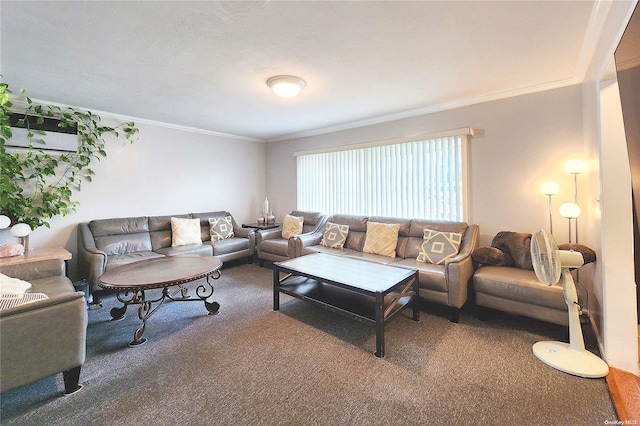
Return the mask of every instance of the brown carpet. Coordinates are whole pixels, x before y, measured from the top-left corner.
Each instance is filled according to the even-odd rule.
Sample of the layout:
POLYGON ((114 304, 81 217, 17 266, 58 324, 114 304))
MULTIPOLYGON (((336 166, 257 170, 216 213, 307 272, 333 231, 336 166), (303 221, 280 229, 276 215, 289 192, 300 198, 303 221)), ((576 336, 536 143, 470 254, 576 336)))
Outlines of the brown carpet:
POLYGON ((80 378, 85 388, 73 395, 63 398, 61 374, 1 395, 0 421, 6 425, 131 425, 136 424, 170 425, 357 425, 551 424, 602 425, 617 418, 604 379, 582 379, 555 370, 536 360, 530 348, 535 341, 563 339, 565 332, 558 326, 520 317, 498 314, 487 322, 477 320, 472 303, 462 311, 459 325, 448 321, 445 307, 425 303, 419 324, 410 320, 409 311, 389 324, 386 333, 386 358, 375 358, 375 333, 371 327, 286 296, 281 296, 281 311, 272 311, 271 269, 255 265, 233 264, 224 267, 213 297, 221 304, 220 314, 208 317, 201 303, 167 302, 149 321, 146 332, 147 343, 134 349, 127 346, 139 322, 133 308, 121 322, 108 322, 110 309, 120 304, 113 298, 106 298, 103 309, 89 311, 87 358, 80 378))

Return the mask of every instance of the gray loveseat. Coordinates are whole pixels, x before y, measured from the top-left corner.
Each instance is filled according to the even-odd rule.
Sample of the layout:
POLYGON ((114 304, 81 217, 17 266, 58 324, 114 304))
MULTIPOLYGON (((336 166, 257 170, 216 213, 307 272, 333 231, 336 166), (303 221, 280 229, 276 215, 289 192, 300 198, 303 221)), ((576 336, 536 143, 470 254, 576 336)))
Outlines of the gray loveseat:
POLYGON ((336 214, 327 218, 324 225, 315 232, 293 237, 294 243, 295 257, 319 252, 364 259, 370 261, 418 270, 419 276, 420 297, 425 300, 449 306, 451 322, 458 322, 460 309, 468 299, 469 282, 474 271, 471 254, 478 244, 479 234, 479 227, 462 222, 433 221, 418 219, 407 219, 387 217, 372 217, 336 214), (436 231, 462 233, 462 238, 459 253, 442 264, 425 263, 417 261, 424 238, 424 229, 430 229, 436 231), (395 257, 391 257, 363 252, 368 222, 400 224, 395 252, 395 257), (329 248, 320 244, 322 240, 325 228, 328 222, 350 226, 343 249, 329 248))
POLYGON ((58 373, 63 373, 65 394, 70 394, 80 389, 79 382, 81 367, 85 360, 86 347, 87 311, 86 300, 82 292, 76 292, 71 282, 65 275, 65 264, 63 260, 57 259, 5 266, 0 271, 7 276, 27 281, 32 284, 31 292, 47 294, 48 298, 0 310, 0 383, 2 392, 25 385, 58 373))
POLYGON ((88 280, 92 291, 100 290, 98 283, 99 277, 108 269, 140 260, 182 254, 216 255, 224 262, 244 258, 251 260, 255 244, 254 230, 238 226, 232 216, 234 237, 211 242, 209 218, 231 216, 227 211, 216 211, 214 212, 183 214, 177 215, 104 219, 78 224, 78 266, 80 277, 88 280), (171 217, 189 219, 200 218, 202 244, 192 244, 172 247, 172 238, 171 217))
MULTIPOLYGON (((472 278, 478 310, 481 320, 489 317, 491 310, 496 310, 558 324, 564 326, 568 326, 568 309, 564 298, 561 280, 553 285, 546 285, 540 282, 534 273, 530 252, 531 234, 506 231, 502 231, 495 236, 490 247, 480 247, 471 254, 477 269, 472 278)), ((595 262, 595 251, 578 244, 561 244, 559 249, 580 251, 583 255, 585 263, 595 262)), ((576 285, 580 304, 586 300, 586 293, 581 285, 576 285)))

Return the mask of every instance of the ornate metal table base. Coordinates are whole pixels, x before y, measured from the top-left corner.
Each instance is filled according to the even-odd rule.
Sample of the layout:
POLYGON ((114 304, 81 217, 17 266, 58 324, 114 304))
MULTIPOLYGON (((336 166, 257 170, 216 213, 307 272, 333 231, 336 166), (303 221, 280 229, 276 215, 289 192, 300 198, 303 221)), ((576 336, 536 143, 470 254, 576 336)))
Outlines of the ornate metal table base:
POLYGON ((172 287, 166 287, 162 288, 161 295, 154 299, 149 299, 146 294, 144 289, 132 291, 118 292, 116 296, 119 301, 123 303, 122 307, 110 309, 111 321, 118 321, 123 319, 129 305, 138 305, 138 318, 142 321, 142 325, 134 332, 134 340, 128 344, 131 348, 142 344, 146 342, 146 338, 143 337, 147 321, 164 303, 168 299, 174 301, 185 302, 203 302, 205 307, 208 311, 207 315, 213 315, 218 313, 220 306, 218 302, 209 302, 206 300, 213 295, 214 289, 209 278, 216 279, 220 278, 220 271, 215 271, 214 273, 206 277, 206 286, 203 284, 198 285, 195 290, 195 298, 188 295, 188 289, 179 284, 173 285, 179 287, 179 292, 171 293, 172 287), (178 297, 174 297, 176 293, 179 293, 178 297))
POLYGON ((212 256, 186 255, 177 255, 140 261, 118 267, 106 272, 101 276, 99 284, 104 289, 116 292, 117 299, 123 303, 122 307, 110 309, 111 321, 118 321, 124 318, 128 305, 138 305, 138 318, 142 321, 142 325, 135 331, 133 341, 128 345, 134 347, 147 342, 143 336, 148 319, 162 306, 167 299, 178 302, 202 301, 209 315, 217 314, 220 307, 219 303, 207 300, 213 295, 214 289, 210 280, 220 278, 220 270, 222 263, 220 259, 212 256), (184 284, 198 280, 206 277, 206 283, 199 283, 195 289, 195 297, 190 296, 184 284), (148 290, 160 289, 160 295, 149 297, 148 290))

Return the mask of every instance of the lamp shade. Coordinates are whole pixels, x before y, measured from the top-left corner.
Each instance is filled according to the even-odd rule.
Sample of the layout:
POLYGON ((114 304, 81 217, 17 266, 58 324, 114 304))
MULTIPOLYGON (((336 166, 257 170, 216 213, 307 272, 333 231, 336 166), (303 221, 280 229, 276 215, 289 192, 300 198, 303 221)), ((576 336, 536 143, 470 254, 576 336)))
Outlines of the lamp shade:
POLYGON ((559 208, 559 212, 561 216, 571 219, 571 218, 575 218, 579 217, 581 213, 581 209, 580 208, 577 204, 573 203, 563 203, 559 208))
POLYGON ((22 223, 18 223, 11 228, 11 234, 16 237, 24 237, 30 234, 31 230, 30 226, 28 224, 22 223))
POLYGON ((544 182, 540 187, 540 189, 544 195, 557 195, 560 189, 559 184, 553 181, 546 181, 548 182, 544 182))
POLYGON ((586 165, 583 160, 577 159, 573 159, 565 163, 565 171, 570 174, 577 174, 584 173, 586 170, 586 165))
POLYGON ((9 217, 5 215, 0 215, 0 229, 5 229, 9 227, 11 223, 11 221, 9 217))
POLYGON ((267 80, 267 84, 273 91, 277 95, 284 98, 291 98, 297 96, 306 85, 306 82, 302 79, 298 77, 287 75, 273 76, 267 80))

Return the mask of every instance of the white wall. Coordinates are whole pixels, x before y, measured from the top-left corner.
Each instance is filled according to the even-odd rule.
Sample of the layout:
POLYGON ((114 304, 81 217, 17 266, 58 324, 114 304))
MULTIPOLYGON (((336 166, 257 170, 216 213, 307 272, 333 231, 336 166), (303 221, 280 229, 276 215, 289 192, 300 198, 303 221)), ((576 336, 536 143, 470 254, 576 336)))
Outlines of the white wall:
POLYGON ((582 131, 581 86, 573 86, 564 88, 470 106, 382 124, 328 134, 272 143, 267 144, 267 191, 277 216, 281 217, 296 208, 296 167, 293 153, 297 151, 375 141, 471 126, 478 132, 471 140, 470 159, 470 222, 478 224, 482 235, 480 244, 489 245, 493 236, 501 230, 533 232, 542 227, 548 229, 549 223, 546 197, 539 190, 540 184, 547 180, 555 180, 561 185, 561 192, 553 198, 554 214, 554 233, 559 242, 568 242, 568 222, 557 213, 558 205, 573 200, 574 193, 573 178, 564 172, 564 163, 571 158, 584 158, 582 131))
POLYGON ((626 346, 630 352, 637 354, 637 339, 627 340, 627 336, 637 333, 636 312, 629 308, 627 320, 610 313, 614 313, 625 306, 633 307, 627 301, 636 299, 636 286, 634 274, 632 201, 631 196, 631 178, 618 85, 615 80, 601 83, 600 96, 601 137, 600 144, 601 190, 601 232, 605 237, 602 242, 601 258, 602 274, 601 278, 604 283, 602 298, 603 314, 602 329, 604 350, 610 362, 632 372, 637 374, 637 356, 630 358, 614 349, 626 346))
MULTIPOLYGON (((76 213, 65 216, 59 216, 50 221, 51 228, 42 227, 34 231, 30 238, 31 248, 62 246, 76 254, 77 223, 102 218, 165 215, 225 210, 231 212, 238 223, 253 221, 265 192, 265 144, 221 137, 147 124, 141 124, 139 141, 131 145, 124 139, 107 138, 107 157, 91 165, 96 175, 91 183, 84 182, 81 191, 74 195, 74 199, 80 202, 76 213)), ((75 260, 69 264, 69 275, 75 279, 75 260)), ((3 231, 2 239, 7 239, 7 231, 3 231)))
POLYGON ((588 208, 586 241, 596 252, 599 260, 593 278, 592 322, 600 340, 601 352, 610 366, 638 374, 638 355, 636 298, 633 265, 633 237, 629 164, 621 124, 619 95, 614 81, 601 81, 610 66, 614 52, 636 4, 632 2, 612 2, 600 39, 597 43, 583 86, 583 114, 585 147, 593 160, 593 171, 588 180, 588 190, 589 198, 585 204, 588 208))

